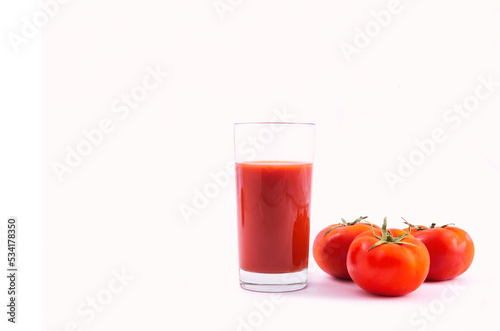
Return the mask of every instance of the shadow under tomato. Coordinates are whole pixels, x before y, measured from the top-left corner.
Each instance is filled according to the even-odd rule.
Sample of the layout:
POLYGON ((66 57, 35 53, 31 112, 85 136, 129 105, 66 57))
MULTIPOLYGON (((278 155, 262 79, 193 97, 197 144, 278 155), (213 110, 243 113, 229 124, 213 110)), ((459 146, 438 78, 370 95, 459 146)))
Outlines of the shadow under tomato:
POLYGON ((355 284, 353 281, 334 278, 319 271, 320 272, 310 272, 309 274, 307 287, 300 291, 294 292, 298 295, 306 297, 313 297, 328 300, 335 300, 336 298, 356 300, 362 299, 385 300, 396 300, 402 297, 381 296, 372 294, 365 291, 355 284))

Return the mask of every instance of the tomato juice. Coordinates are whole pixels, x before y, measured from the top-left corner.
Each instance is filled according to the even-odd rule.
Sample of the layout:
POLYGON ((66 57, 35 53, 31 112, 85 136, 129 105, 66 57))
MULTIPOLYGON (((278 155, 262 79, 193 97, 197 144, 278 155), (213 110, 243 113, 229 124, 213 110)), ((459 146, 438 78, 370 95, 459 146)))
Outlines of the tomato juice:
POLYGON ((237 198, 239 259, 240 268, 246 271, 260 273, 285 273, 296 272, 307 268, 308 264, 312 167, 312 163, 273 161, 260 161, 254 162, 236 163, 237 198))

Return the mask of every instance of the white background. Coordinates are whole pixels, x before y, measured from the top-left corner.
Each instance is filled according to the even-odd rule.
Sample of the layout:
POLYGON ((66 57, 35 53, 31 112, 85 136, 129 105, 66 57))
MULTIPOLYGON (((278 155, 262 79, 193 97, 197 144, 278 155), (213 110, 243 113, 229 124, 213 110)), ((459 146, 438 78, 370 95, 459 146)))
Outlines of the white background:
MULTIPOLYGON (((75 329, 88 330, 235 330, 334 329, 438 330, 455 327, 458 331, 478 326, 477 321, 492 322, 498 309, 497 206, 500 196, 499 120, 500 86, 456 127, 442 117, 449 109, 474 95, 481 76, 500 83, 500 3, 493 1, 401 1, 399 12, 348 61, 340 49, 343 42, 353 44, 357 30, 375 24, 371 12, 387 8, 389 1, 222 1, 233 9, 220 15, 211 1, 71 1, 60 5, 57 13, 49 19, 42 33, 33 37, 16 52, 7 38, 8 32, 21 33, 24 16, 29 20, 41 9, 36 1, 26 1, 1 11, 2 32, 1 183, 0 217, 18 216, 21 222, 22 278, 18 329, 58 331, 75 329), (270 120, 285 109, 293 121, 310 121, 318 124, 312 200, 311 242, 318 231, 342 218, 352 219, 365 214, 378 224, 387 215, 391 227, 402 227, 400 216, 419 224, 453 222, 468 231, 476 243, 476 257, 470 269, 454 281, 426 284, 408 296, 384 299, 366 294, 354 284, 331 279, 318 269, 311 258, 308 288, 284 295, 269 309, 270 294, 247 292, 238 287, 234 178, 210 199, 207 206, 188 219, 179 212, 180 205, 192 205, 195 192, 213 184, 212 173, 221 174, 232 159, 232 124, 237 121, 270 120), (398 173, 399 161, 419 152, 415 141, 427 140, 435 129, 442 129, 447 137, 392 191, 383 174, 398 173), (60 182, 53 169, 55 161, 65 165, 67 153, 85 142, 83 131, 93 131, 108 118, 113 127, 60 182), (122 96, 139 87, 151 68, 170 73, 130 113, 112 112, 122 96), (134 278, 119 283, 115 272, 134 278), (256 308, 260 304, 272 311, 265 316, 256 308), (92 319, 89 314, 92 298, 97 298, 92 319), (40 124, 42 124, 42 157, 40 162, 40 124), (40 289, 44 292, 40 311, 40 289), (43 246, 39 237, 42 223, 43 246), (43 264, 40 268, 40 246, 43 264)), ((7 299, 3 284, 0 297, 7 299)))

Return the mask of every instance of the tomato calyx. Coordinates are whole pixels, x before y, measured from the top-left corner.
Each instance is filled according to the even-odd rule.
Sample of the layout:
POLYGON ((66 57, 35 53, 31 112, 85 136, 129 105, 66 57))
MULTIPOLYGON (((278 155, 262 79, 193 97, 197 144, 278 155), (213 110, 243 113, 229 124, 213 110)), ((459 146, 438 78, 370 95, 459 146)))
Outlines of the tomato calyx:
MULTIPOLYGON (((410 223, 402 217, 401 218, 405 221, 403 222, 411 228, 415 228, 418 231, 436 228, 436 223, 432 223, 429 228, 422 226, 414 225, 410 223)), ((453 223, 449 223, 438 227, 441 228, 445 228, 452 225, 456 225, 453 223)))
MULTIPOLYGON (((445 227, 452 225, 456 225, 453 223, 450 223, 446 224, 442 226, 438 227, 441 228, 447 228, 445 227)), ((436 223, 432 223, 430 227, 430 229, 434 228, 436 227, 436 223)))
POLYGON ((411 230, 411 226, 408 227, 408 232, 404 233, 404 234, 397 237, 393 237, 391 231, 387 229, 387 217, 385 217, 383 223, 383 227, 382 225, 381 231, 382 237, 378 236, 374 233, 373 226, 372 224, 371 229, 372 233, 379 241, 369 248, 368 251, 377 247, 384 244, 390 244, 388 243, 397 244, 403 244, 415 246, 417 246, 412 243, 406 242, 401 241, 404 239, 410 234, 411 230))
POLYGON ((428 228, 424 226, 414 225, 410 223, 405 219, 402 216, 401 218, 405 221, 403 222, 411 228, 415 228, 418 231, 424 230, 428 229, 428 228))
MULTIPOLYGON (((345 219, 341 218, 342 222, 342 223, 335 225, 334 225, 327 230, 324 234, 323 236, 325 236, 331 231, 336 228, 342 227, 351 226, 358 224, 363 220, 369 217, 367 216, 361 216, 355 220, 351 222, 347 222, 345 219)), ((368 222, 366 223, 371 225, 371 223, 368 222)))

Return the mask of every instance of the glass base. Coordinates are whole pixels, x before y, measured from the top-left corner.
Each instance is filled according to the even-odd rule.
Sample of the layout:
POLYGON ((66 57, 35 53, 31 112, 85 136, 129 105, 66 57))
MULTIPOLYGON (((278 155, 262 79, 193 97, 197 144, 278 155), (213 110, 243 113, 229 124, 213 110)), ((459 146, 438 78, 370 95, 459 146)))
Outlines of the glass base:
POLYGON ((286 273, 258 273, 246 271, 240 268, 240 284, 243 289, 261 292, 281 292, 296 291, 306 287, 308 269, 306 268, 298 272, 286 273))

